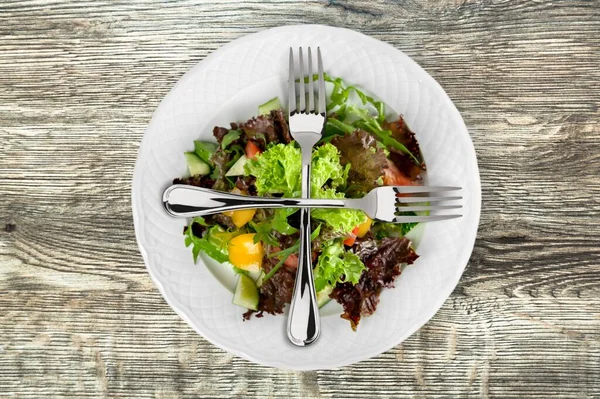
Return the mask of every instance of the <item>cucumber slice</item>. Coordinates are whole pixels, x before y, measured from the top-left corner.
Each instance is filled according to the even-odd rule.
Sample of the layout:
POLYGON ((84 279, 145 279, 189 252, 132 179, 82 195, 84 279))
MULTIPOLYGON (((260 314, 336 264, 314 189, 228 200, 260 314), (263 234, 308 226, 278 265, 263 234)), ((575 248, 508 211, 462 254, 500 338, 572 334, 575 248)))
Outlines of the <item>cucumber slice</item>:
POLYGON ((240 176, 244 174, 244 167, 248 160, 246 156, 242 155, 231 167, 227 172, 227 173, 224 175, 228 177, 233 176, 240 176))
POLYGON ((255 283, 252 278, 244 274, 240 274, 236 287, 233 299, 233 304, 249 309, 254 310, 258 310, 259 294, 258 289, 255 283))
POLYGON ((258 114, 261 115, 268 115, 273 110, 282 109, 281 104, 278 97, 276 97, 272 99, 263 104, 258 107, 258 114))
POLYGON ((210 164, 210 160, 217 148, 217 144, 216 143, 200 141, 194 141, 195 150, 195 154, 205 163, 210 164))
POLYGON ((252 271, 254 272, 248 272, 248 275, 254 280, 257 287, 260 288, 262 284, 265 273, 261 270, 257 271, 259 272, 252 271))
POLYGON ((210 173, 210 167, 204 162, 193 152, 186 152, 185 155, 189 171, 191 176, 200 175, 205 175, 210 173))
POLYGON ((319 308, 320 308, 327 304, 331 299, 328 295, 333 291, 333 287, 331 286, 327 286, 324 288, 316 294, 317 304, 319 308))
POLYGON ((247 271, 247 274, 255 281, 259 278, 262 272, 262 270, 258 269, 260 270, 257 270, 247 271))

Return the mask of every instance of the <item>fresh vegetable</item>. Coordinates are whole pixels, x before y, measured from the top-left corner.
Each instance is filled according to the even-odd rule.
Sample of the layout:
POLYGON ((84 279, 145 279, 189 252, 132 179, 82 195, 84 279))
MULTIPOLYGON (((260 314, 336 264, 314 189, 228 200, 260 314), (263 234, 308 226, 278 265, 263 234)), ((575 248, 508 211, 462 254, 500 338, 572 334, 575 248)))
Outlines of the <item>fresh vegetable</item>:
POLYGON ((275 233, 288 236, 297 232, 298 230, 289 224, 288 217, 298 210, 295 208, 283 208, 274 210, 273 217, 259 222, 250 222, 250 226, 256 231, 255 240, 256 242, 261 241, 276 246, 279 244, 275 235, 275 233))
POLYGON ((358 226, 356 230, 356 236, 360 238, 364 237, 369 231, 371 227, 372 223, 372 219, 371 219, 367 216, 365 221, 359 225, 358 226))
POLYGON ((346 251, 342 243, 338 240, 334 240, 323 245, 322 253, 319 257, 314 272, 315 286, 316 292, 320 291, 328 285, 334 286, 338 283, 350 282, 352 284, 357 284, 362 273, 365 269, 365 266, 358 256, 351 252, 346 251))
POLYGON ((225 174, 225 176, 229 177, 234 176, 240 176, 244 174, 244 168, 248 160, 248 159, 245 155, 241 155, 238 159, 229 169, 225 174))
POLYGON ((262 104, 258 107, 258 111, 259 115, 268 115, 273 110, 282 109, 281 104, 278 97, 276 97, 272 99, 263 104, 262 104))
POLYGON ((328 285, 316 293, 317 304, 319 308, 321 308, 328 303, 331 299, 329 295, 330 295, 333 290, 333 286, 328 285))
POLYGON ((203 141, 194 141, 195 154, 204 162, 207 164, 211 165, 211 159, 218 146, 216 143, 203 141))
MULTIPOLYGON (((280 144, 271 147, 255 159, 247 162, 245 168, 245 174, 255 176, 258 195, 281 194, 288 197, 299 197, 301 189, 301 153, 295 144, 291 143, 286 145, 280 144)), ((337 192, 335 189, 344 185, 350 166, 342 167, 339 157, 339 153, 333 145, 327 143, 313 150, 311 181, 311 193, 313 198, 345 198, 344 192, 337 192)), ((351 209, 316 209, 311 212, 313 218, 323 221, 335 229, 344 232, 349 232, 356 226, 365 220, 365 216, 362 211, 351 209)))
MULTIPOLYGON (((387 119, 385 105, 341 80, 326 76, 333 87, 328 103, 328 117, 322 139, 313 147, 310 185, 313 198, 357 198, 383 184, 408 185, 420 183, 425 166, 415 135, 408 127, 402 117, 387 119)), ((314 209, 311 213, 312 230, 311 239, 315 282, 319 307, 333 298, 344 306, 344 316, 355 329, 361 317, 371 314, 376 308, 381 290, 392 285, 405 263, 412 263, 417 256, 405 236, 416 224, 391 224, 373 221, 361 211, 352 209, 314 209)), ((243 316, 249 319, 252 312, 281 313, 291 300, 299 258, 299 214, 295 208, 232 211, 193 220, 184 230, 186 246, 191 247, 195 262, 202 251, 221 263, 229 261, 235 273, 240 274, 233 302, 250 310, 243 316)), ((301 190, 301 156, 299 147, 291 136, 285 114, 277 98, 259 106, 259 115, 240 123, 231 123, 231 128, 215 127, 212 132, 218 144, 195 141, 192 161, 193 177, 174 180, 175 184, 188 184, 247 195, 299 197, 301 190)))
POLYGON ((249 159, 255 159, 256 156, 261 153, 260 148, 252 141, 248 141, 245 148, 246 157, 249 159))
POLYGON ((278 144, 271 147, 253 160, 249 160, 245 166, 245 174, 255 176, 258 195, 263 196, 269 194, 282 194, 288 197, 299 197, 300 193, 301 165, 301 158, 300 149, 294 144, 278 144))
POLYGON ((228 245, 229 261, 231 264, 243 270, 252 271, 259 271, 262 265, 263 253, 263 247, 261 242, 255 243, 254 240, 254 234, 250 233, 246 234, 242 234, 232 238, 228 245))
MULTIPOLYGON (((358 225, 364 222, 367 216, 362 211, 354 209, 332 209, 318 208, 311 211, 312 218, 325 222, 329 226, 336 232, 349 233, 358 225)), ((345 197, 343 193, 339 193, 332 189, 328 189, 326 190, 320 190, 312 192, 314 198, 343 198, 345 197)))
POLYGON ((229 231, 224 228, 219 224, 215 224, 207 228, 207 230, 204 236, 206 237, 207 241, 220 251, 223 254, 228 257, 228 249, 227 247, 230 240, 244 232, 240 230, 229 231))
MULTIPOLYGON (((419 223, 390 223, 374 222, 371 230, 376 239, 381 239, 387 237, 403 237, 415 227, 419 223)), ((404 212, 408 216, 416 216, 416 213, 412 212, 404 212)))
POLYGON ((230 130, 223 138, 221 142, 221 148, 224 149, 228 147, 232 142, 238 139, 239 139, 242 134, 243 133, 239 130, 230 130))
POLYGON ((198 157, 195 153, 191 152, 187 152, 183 155, 185 155, 189 172, 191 176, 201 175, 205 175, 210 173, 210 167, 198 157))
POLYGON ((361 130, 356 130, 349 134, 334 137, 330 142, 339 150, 341 163, 345 166, 351 165, 348 174, 346 193, 350 196, 363 196, 374 188, 379 186, 379 179, 384 176, 384 168, 388 166, 387 158, 383 149, 378 146, 376 141, 373 136, 366 132, 361 130))
POLYGON ((350 321, 352 329, 355 330, 362 316, 367 316, 373 313, 379 300, 379 294, 382 288, 391 286, 395 278, 400 275, 402 264, 412 264, 418 257, 411 246, 410 240, 403 238, 385 238, 379 242, 371 240, 373 246, 366 246, 367 250, 359 252, 360 259, 361 263, 366 269, 355 283, 344 283, 336 285, 330 296, 343 305, 344 309, 342 317, 350 321))
POLYGON ((194 235, 194 225, 197 224, 204 227, 208 226, 202 217, 195 217, 184 231, 186 247, 192 246, 192 253, 194 262, 197 262, 200 251, 204 252, 210 257, 221 263, 227 262, 229 260, 227 255, 217 246, 206 238, 194 235))
POLYGON ((326 81, 333 83, 334 87, 331 96, 331 100, 328 106, 328 111, 329 115, 335 115, 335 118, 329 118, 326 124, 331 126, 330 130, 350 133, 348 126, 354 127, 354 130, 358 129, 362 129, 372 134, 384 145, 391 150, 398 151, 407 155, 417 164, 421 164, 419 160, 407 147, 392 136, 392 131, 383 128, 381 124, 385 122, 385 106, 381 101, 377 101, 360 90, 353 86, 349 86, 340 78, 334 79, 326 75, 326 81), (349 102, 352 93, 360 99, 361 105, 360 107, 349 102))
MULTIPOLYGON (((275 252, 273 252, 267 256, 270 258, 278 258, 279 260, 277 264, 267 273, 262 282, 269 280, 279 269, 291 255, 296 253, 299 251, 300 243, 298 239, 293 245, 286 249, 275 252)), ((319 225, 311 232, 311 241, 315 239, 318 236, 321 229, 321 225, 319 225)))
POLYGON ((250 277, 244 274, 239 274, 238 280, 234 294, 233 303, 239 306, 249 309, 254 310, 258 310, 259 298, 259 292, 254 280, 250 277))
POLYGON ((388 164, 384 171, 383 183, 387 186, 399 185, 404 186, 411 185, 415 185, 415 183, 402 173, 392 162, 388 160, 388 164))
POLYGON ((344 245, 349 246, 355 245, 354 244, 355 242, 357 237, 358 231, 358 226, 354 228, 351 233, 348 234, 346 239, 343 241, 344 245))
POLYGON ((327 183, 327 188, 331 188, 335 189, 344 187, 348 176, 350 165, 342 166, 340 159, 340 154, 337 148, 329 143, 327 143, 314 149, 312 154, 311 181, 311 191, 316 192, 320 191, 327 183))
POLYGON ((240 210, 224 212, 225 215, 231 217, 234 224, 238 229, 246 225, 250 221, 251 221, 254 216, 256 212, 256 209, 244 209, 240 210))

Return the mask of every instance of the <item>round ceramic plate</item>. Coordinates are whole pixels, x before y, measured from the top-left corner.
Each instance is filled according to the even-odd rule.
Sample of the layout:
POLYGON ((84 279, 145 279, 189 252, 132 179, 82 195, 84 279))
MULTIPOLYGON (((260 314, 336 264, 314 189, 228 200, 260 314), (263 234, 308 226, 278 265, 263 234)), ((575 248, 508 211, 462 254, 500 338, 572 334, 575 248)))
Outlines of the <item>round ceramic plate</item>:
POLYGON ((481 198, 479 175, 474 148, 460 114, 437 82, 405 54, 389 45, 354 31, 324 26, 304 25, 275 28, 241 38, 222 47, 185 74, 161 103, 144 135, 134 173, 132 196, 133 215, 137 241, 149 273, 167 302, 191 327, 214 344, 234 354, 257 363, 288 369, 306 370, 334 368, 370 358, 400 343, 427 322, 439 309, 457 284, 473 249, 479 219, 481 198), (404 117, 419 141, 428 169, 428 185, 463 186, 463 218, 425 224, 418 250, 420 258, 403 272, 392 289, 383 290, 376 314, 362 319, 357 331, 352 331, 348 321, 339 318, 340 310, 334 304, 323 309, 321 338, 310 347, 298 348, 289 343, 285 332, 286 315, 270 316, 243 322, 242 314, 246 310, 232 304, 233 278, 227 266, 217 264, 205 256, 194 265, 190 249, 185 247, 182 231, 186 221, 171 218, 164 212, 161 200, 162 192, 174 178, 184 174, 186 166, 182 153, 192 148, 194 140, 212 140, 212 128, 216 125, 228 126, 230 121, 244 121, 257 114, 257 106, 275 96, 285 99, 289 46, 321 48, 325 71, 374 94, 404 117))

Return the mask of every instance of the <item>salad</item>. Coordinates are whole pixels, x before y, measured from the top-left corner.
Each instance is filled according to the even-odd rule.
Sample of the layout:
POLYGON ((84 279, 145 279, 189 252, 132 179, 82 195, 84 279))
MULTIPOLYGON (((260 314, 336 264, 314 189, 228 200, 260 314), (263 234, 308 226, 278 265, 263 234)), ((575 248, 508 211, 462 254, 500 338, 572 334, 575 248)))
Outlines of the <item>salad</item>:
MULTIPOLYGON (((326 76, 328 91, 328 117, 322 138, 312 152, 311 191, 313 198, 354 198, 363 196, 373 188, 384 185, 419 185, 426 167, 416 138, 401 117, 387 118, 384 104, 338 78, 326 76)), ((342 318, 347 319, 355 331, 362 317, 372 314, 376 309, 381 291, 391 287, 405 265, 412 264, 418 257, 409 239, 404 236, 417 224, 395 224, 373 221, 360 210, 348 209, 312 209, 311 214, 313 267, 318 304, 322 306, 332 299, 343 305, 342 318)), ((263 313, 280 314, 292 299, 299 246, 299 213, 297 208, 240 210, 204 217, 195 217, 184 229, 185 245, 190 247, 195 262, 202 252, 240 274, 232 302, 248 309, 243 318, 262 317, 263 313)), ((285 113, 278 99, 274 99, 258 107, 258 115, 243 123, 231 123, 230 128, 214 127, 215 142, 194 141, 194 151, 185 153, 190 176, 173 180, 175 184, 186 184, 252 196, 299 197, 301 190, 301 152, 290 133, 285 113)))

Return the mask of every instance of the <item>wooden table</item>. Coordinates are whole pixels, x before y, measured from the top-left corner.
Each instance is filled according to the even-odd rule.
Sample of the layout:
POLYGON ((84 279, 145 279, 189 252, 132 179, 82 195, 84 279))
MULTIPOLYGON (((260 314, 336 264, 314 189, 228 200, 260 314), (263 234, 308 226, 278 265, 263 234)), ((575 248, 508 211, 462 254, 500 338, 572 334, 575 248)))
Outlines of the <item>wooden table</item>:
POLYGON ((130 398, 229 397, 485 397, 600 397, 600 2, 592 1, 413 0, 409 1, 281 1, 87 2, 13 0, 0 4, 0 397, 115 397, 130 398), (475 250, 461 282, 437 315, 403 344, 375 358, 340 370, 299 373, 258 366, 219 350, 192 331, 165 303, 146 271, 135 242, 130 205, 130 183, 138 146, 154 109, 182 74, 218 47, 238 37, 270 27, 297 23, 316 23, 353 28, 390 43, 409 54, 443 86, 461 112, 471 132, 478 155, 483 189, 483 211, 475 250))

